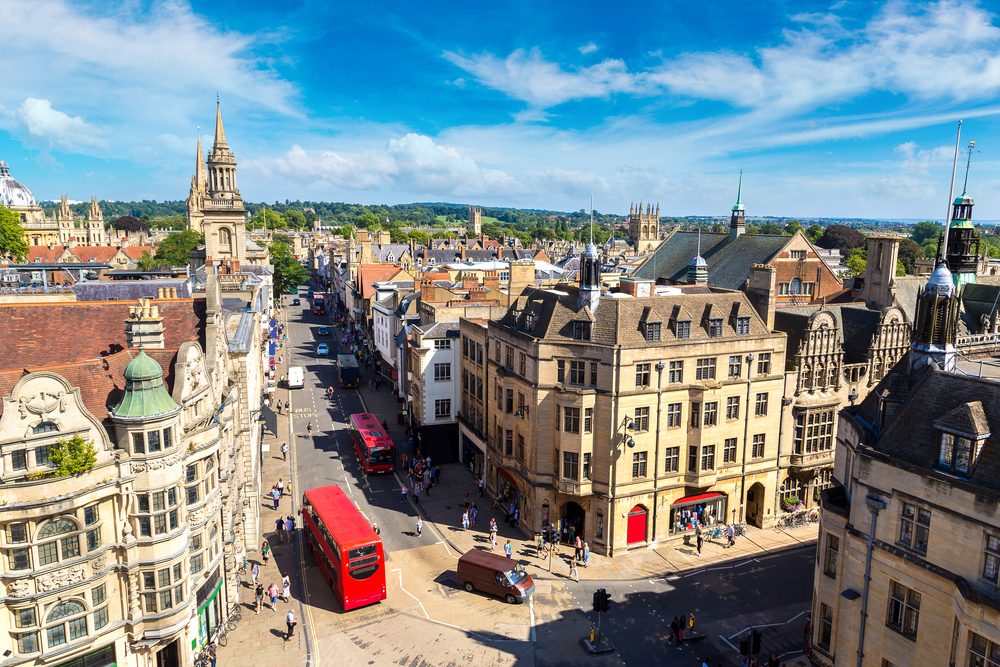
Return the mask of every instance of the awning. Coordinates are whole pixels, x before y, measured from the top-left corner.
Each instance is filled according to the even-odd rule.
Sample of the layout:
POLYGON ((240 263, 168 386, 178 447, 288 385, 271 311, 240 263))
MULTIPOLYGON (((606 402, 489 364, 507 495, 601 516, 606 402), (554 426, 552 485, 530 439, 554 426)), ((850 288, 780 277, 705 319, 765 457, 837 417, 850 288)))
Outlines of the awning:
POLYGON ((502 467, 498 467, 497 469, 515 488, 518 488, 518 484, 510 474, 502 467))
POLYGON ((270 343, 269 346, 269 356, 274 356, 276 353, 276 344, 274 343, 270 343))
POLYGON ((272 328, 270 331, 270 339, 275 340, 278 338, 277 328, 272 328))
POLYGON ((725 494, 717 492, 712 492, 703 494, 681 498, 671 504, 678 505, 696 503, 716 498, 723 497, 725 494))
POLYGON ((277 325, 277 321, 276 318, 272 318, 270 321, 270 322, 269 326, 274 327, 277 325))

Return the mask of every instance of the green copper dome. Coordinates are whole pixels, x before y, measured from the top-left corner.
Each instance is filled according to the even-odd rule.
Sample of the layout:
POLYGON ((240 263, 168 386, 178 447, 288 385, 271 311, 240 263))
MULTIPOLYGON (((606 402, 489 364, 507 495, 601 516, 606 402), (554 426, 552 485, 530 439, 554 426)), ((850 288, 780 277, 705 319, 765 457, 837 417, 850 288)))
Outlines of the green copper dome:
POLYGON ((162 379, 163 373, 159 364, 145 353, 140 345, 138 354, 126 367, 124 374, 126 382, 125 393, 121 401, 113 410, 113 417, 127 419, 141 419, 162 416, 180 409, 167 392, 162 379))

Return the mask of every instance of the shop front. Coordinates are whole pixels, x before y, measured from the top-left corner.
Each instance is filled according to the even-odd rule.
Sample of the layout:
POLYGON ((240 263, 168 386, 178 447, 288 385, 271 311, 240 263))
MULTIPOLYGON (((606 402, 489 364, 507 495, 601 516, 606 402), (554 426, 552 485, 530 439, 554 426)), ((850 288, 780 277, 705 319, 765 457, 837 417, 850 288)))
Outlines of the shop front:
POLYGON ((718 523, 725 523, 728 498, 725 494, 717 492, 709 492, 690 496, 679 499, 672 504, 670 510, 670 527, 669 532, 671 536, 684 534, 695 530, 696 526, 712 526, 718 523))
POLYGON ((466 433, 463 426, 461 436, 461 440, 462 462, 469 471, 478 479, 483 477, 485 453, 480 447, 478 443, 466 433))
POLYGON ((203 586, 197 591, 196 598, 198 622, 198 642, 201 647, 205 645, 212 639, 211 634, 223 619, 223 607, 222 596, 218 594, 222 589, 221 566, 216 569, 203 586))
POLYGON ((506 511, 519 501, 519 490, 516 482, 512 476, 505 470, 497 465, 496 470, 497 473, 496 478, 497 498, 506 511))

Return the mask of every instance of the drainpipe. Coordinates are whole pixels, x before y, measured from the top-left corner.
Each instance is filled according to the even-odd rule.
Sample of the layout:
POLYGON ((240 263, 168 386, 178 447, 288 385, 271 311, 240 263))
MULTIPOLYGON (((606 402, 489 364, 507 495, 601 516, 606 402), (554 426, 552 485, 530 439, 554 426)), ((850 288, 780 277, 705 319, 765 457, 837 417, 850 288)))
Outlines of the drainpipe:
POLYGON ((774 498, 774 511, 776 515, 779 507, 781 458, 782 452, 783 432, 783 425, 786 408, 793 404, 793 399, 784 397, 784 389, 781 404, 781 411, 779 419, 779 429, 777 455, 776 476, 776 482, 774 498))
POLYGON ((857 667, 862 667, 864 642, 867 616, 867 609, 868 595, 871 576, 870 576, 874 537, 876 529, 878 513, 886 508, 887 503, 878 496, 866 495, 866 504, 871 514, 871 522, 867 545, 864 587, 863 586, 859 642, 857 654, 857 667))
POLYGON ((752 363, 755 359, 754 355, 751 353, 746 356, 747 368, 747 395, 745 407, 745 422, 744 441, 741 472, 740 513, 740 523, 744 522, 746 469, 749 422, 749 410, 752 381, 752 363))
POLYGON ((657 520, 658 498, 658 456, 660 449, 661 417, 662 397, 662 373, 665 367, 664 362, 658 362, 655 367, 658 374, 657 399, 656 426, 656 437, 654 449, 654 497, 652 515, 652 541, 657 542, 657 520))

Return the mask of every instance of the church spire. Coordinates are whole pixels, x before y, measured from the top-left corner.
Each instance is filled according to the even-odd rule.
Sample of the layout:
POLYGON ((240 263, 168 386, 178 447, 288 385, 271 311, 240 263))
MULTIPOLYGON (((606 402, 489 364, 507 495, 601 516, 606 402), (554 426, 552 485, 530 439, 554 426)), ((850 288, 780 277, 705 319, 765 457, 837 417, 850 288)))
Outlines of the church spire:
POLYGON ((204 192, 207 184, 207 176, 202 146, 200 136, 200 127, 198 133, 196 159, 195 184, 195 188, 200 192, 204 192))
POLYGON ((227 147, 223 124, 221 116, 221 108, 220 103, 217 99, 217 114, 215 130, 214 146, 219 147, 227 147))
POLYGON ((734 240, 745 233, 745 208, 742 202, 741 191, 742 193, 742 167, 740 171, 737 200, 732 209, 729 237, 730 242, 734 240))

